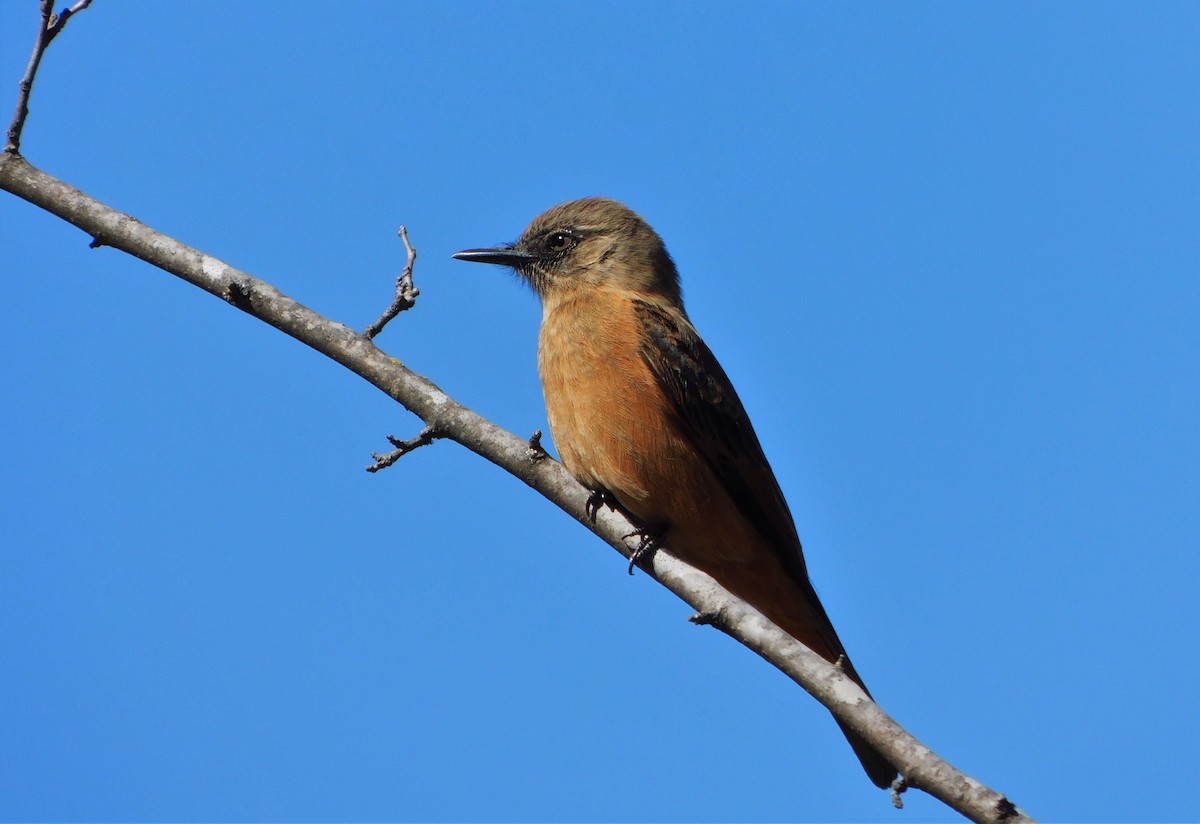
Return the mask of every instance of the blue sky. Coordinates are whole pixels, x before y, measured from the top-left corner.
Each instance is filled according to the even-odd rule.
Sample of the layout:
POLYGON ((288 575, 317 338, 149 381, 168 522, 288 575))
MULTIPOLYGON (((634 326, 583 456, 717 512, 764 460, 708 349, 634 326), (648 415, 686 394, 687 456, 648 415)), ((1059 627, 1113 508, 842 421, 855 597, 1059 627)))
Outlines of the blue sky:
MULTIPOLYGON (((404 222, 418 251, 419 306, 389 326, 379 345, 476 410, 521 435, 546 427, 535 364, 537 300, 503 271, 451 261, 453 250, 511 240, 546 206, 594 193, 624 200, 661 232, 681 269, 690 314, 738 387, 796 516, 815 585, 880 704, 928 745, 1043 820, 1194 820, 1200 507, 1200 106, 1200 7, 1192 3, 990 4, 373 4, 94 3, 49 51, 23 144, 28 159, 101 200, 264 279, 326 316, 361 329, 385 307, 404 254, 394 230, 404 222)), ((0 200, 3 473, 0 478, 0 817, 10 820, 956 820, 915 791, 901 813, 868 783, 827 713, 787 680, 723 635, 687 624, 688 608, 519 482, 449 442, 421 450, 379 476, 361 471, 386 434, 415 435, 420 422, 348 372, 231 308, 5 195, 0 200)), ((0 9, 0 71, 9 107, 32 40, 36 2, 0 9)))

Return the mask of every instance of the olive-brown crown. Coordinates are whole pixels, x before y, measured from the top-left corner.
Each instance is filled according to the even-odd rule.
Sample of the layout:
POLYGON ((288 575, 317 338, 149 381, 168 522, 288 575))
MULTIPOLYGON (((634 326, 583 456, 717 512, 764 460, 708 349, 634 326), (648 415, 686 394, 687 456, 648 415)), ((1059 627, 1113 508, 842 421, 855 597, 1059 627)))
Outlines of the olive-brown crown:
POLYGON ((677 270, 659 235, 637 213, 611 199, 591 197, 555 206, 538 216, 511 248, 525 257, 515 268, 543 298, 563 291, 584 287, 608 286, 665 297, 675 303, 680 302, 680 288, 677 270))

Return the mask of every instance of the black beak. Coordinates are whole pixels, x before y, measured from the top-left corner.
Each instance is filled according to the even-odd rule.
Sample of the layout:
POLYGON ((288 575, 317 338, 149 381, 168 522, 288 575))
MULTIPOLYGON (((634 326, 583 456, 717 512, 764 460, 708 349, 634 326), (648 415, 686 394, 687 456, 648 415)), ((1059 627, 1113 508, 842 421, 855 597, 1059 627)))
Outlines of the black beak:
POLYGON ((535 259, 535 256, 518 250, 511 245, 502 245, 494 247, 464 250, 453 254, 453 258, 464 261, 494 264, 517 268, 535 259))

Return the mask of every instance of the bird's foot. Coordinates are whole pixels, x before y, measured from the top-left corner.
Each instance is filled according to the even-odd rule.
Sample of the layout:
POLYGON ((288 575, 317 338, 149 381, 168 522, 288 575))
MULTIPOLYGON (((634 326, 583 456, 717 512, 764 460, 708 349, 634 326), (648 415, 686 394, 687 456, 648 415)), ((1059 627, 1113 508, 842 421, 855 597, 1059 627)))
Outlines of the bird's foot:
POLYGON ((638 538, 638 544, 629 557, 629 575, 633 576, 635 566, 639 566, 645 561, 651 560, 654 554, 658 550, 665 530, 651 527, 641 527, 622 537, 627 540, 634 538, 638 538))
POLYGON ((603 488, 599 488, 592 491, 585 503, 585 512, 590 521, 594 524, 601 507, 606 506, 616 510, 616 501, 613 495, 603 488))

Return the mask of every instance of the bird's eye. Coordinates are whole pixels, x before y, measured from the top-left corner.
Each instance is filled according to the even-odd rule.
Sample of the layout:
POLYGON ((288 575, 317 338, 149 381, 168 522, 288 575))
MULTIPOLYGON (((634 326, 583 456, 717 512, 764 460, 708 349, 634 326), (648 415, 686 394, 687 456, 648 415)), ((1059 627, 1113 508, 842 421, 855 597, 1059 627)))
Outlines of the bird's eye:
POLYGON ((574 240, 570 233, 561 231, 550 233, 546 240, 546 246, 549 251, 560 252, 568 248, 573 244, 574 240))

